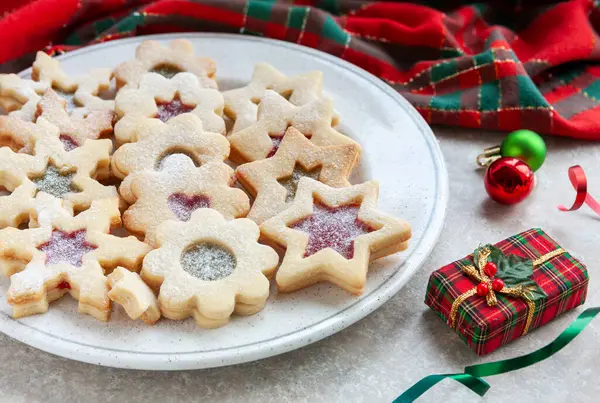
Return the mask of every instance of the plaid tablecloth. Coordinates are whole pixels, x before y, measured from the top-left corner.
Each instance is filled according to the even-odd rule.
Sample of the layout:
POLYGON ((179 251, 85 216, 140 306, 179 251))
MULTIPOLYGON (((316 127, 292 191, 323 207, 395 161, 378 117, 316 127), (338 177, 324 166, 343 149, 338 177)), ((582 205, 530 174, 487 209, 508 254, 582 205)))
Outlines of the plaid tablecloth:
POLYGON ((66 51, 89 44, 138 35, 167 32, 224 32, 257 35, 293 42, 325 51, 355 64, 378 76, 402 93, 430 123, 509 131, 521 128, 584 139, 600 139, 600 38, 597 31, 600 27, 600 5, 592 0, 575 0, 557 3, 538 1, 491 1, 464 5, 459 1, 430 1, 423 4, 354 0, 108 0, 2 0, 0 6, 0 71, 17 71, 31 63, 34 51, 45 48, 49 53, 66 51))

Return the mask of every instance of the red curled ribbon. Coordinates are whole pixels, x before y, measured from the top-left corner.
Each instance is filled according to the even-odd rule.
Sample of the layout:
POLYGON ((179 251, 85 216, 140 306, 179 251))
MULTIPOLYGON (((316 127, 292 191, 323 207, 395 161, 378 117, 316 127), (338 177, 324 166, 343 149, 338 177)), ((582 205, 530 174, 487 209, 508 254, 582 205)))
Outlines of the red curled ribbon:
POLYGON ((587 191, 587 179, 584 170, 578 164, 569 168, 568 172, 569 178, 573 186, 577 193, 576 198, 572 206, 568 208, 563 205, 558 206, 558 210, 565 212, 578 210, 586 203, 596 214, 600 216, 600 205, 587 191))

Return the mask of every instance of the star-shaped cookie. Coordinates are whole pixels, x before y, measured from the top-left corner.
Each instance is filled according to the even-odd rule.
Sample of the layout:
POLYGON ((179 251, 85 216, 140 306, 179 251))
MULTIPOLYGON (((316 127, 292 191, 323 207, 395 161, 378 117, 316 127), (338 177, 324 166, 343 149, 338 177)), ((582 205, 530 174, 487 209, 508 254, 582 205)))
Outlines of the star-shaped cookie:
POLYGON ((164 161, 167 157, 178 154, 187 155, 198 167, 211 161, 224 161, 229 154, 229 142, 221 134, 204 131, 201 119, 192 114, 182 114, 164 123, 157 119, 147 119, 136 126, 134 135, 138 140, 137 142, 124 144, 114 154, 111 161, 113 175, 119 178, 124 179, 119 189, 121 195, 129 204, 134 202, 130 189, 130 183, 133 177, 132 173, 145 170, 162 170, 164 161))
POLYGON ((140 84, 140 79, 145 73, 155 72, 169 79, 179 72, 188 72, 195 75, 201 82, 203 88, 212 88, 217 89, 217 84, 214 78, 216 67, 215 63, 212 59, 195 55, 192 43, 184 39, 177 39, 169 43, 167 47, 156 41, 149 40, 141 43, 136 49, 135 58, 119 65, 114 71, 118 89, 124 86, 135 88, 140 84))
POLYGON ((8 111, 10 116, 27 121, 34 121, 36 116, 37 105, 43 93, 49 88, 49 84, 45 82, 37 82, 21 78, 15 74, 0 74, 0 96, 1 106, 8 111))
MULTIPOLYGON (((272 90, 287 98, 293 105, 303 105, 322 96, 322 86, 323 76, 320 71, 312 71, 299 75, 287 77, 268 63, 257 63, 255 67, 251 80, 246 86, 223 92, 225 103, 225 114, 234 121, 232 133, 243 129, 255 123, 257 119, 258 105, 264 96, 267 90, 272 90)), ((338 124, 338 116, 334 115, 333 125, 338 124)))
POLYGON ((258 243, 259 231, 257 225, 249 219, 226 220, 220 213, 212 209, 200 209, 193 213, 188 222, 166 221, 158 227, 156 235, 156 249, 148 254, 144 261, 141 276, 155 291, 159 291, 159 305, 164 316, 178 321, 193 315, 200 327, 214 328, 227 324, 232 313, 243 315, 254 314, 263 308, 269 293, 269 277, 276 268, 278 261, 278 254, 269 247, 258 243))
MULTIPOLYGON (((296 106, 289 102, 275 91, 267 90, 259 106, 258 115, 258 122, 240 131, 233 133, 228 136, 231 146, 231 159, 238 163, 243 163, 268 158, 274 155, 277 150, 286 131, 290 127, 294 127, 308 138, 317 146, 325 146, 354 144, 360 151, 360 145, 355 141, 332 128, 331 124, 333 113, 333 101, 328 98, 318 98, 303 105, 296 106)), ((353 165, 358 162, 359 154, 357 159, 353 165)))
POLYGON ((13 316, 17 318, 47 311, 49 303, 59 298, 68 292, 79 301, 79 311, 93 316, 101 320, 108 320, 110 312, 110 301, 108 297, 108 284, 104 273, 120 265, 135 271, 139 270, 144 256, 151 248, 134 237, 120 238, 110 234, 111 227, 117 227, 121 224, 117 198, 94 201, 89 209, 74 217, 61 207, 59 200, 47 195, 41 195, 36 201, 36 212, 39 228, 21 230, 14 228, 6 228, 0 231, 0 257, 28 261, 24 269, 10 277, 11 284, 7 295, 9 304, 13 305, 13 316))
POLYGON ((120 90, 116 98, 115 110, 119 119, 114 130, 118 145, 137 141, 136 132, 136 126, 146 120, 153 118, 166 122, 172 118, 184 113, 192 113, 200 118, 206 131, 225 134, 225 124, 223 118, 223 97, 216 89, 202 88, 196 76, 190 73, 179 73, 169 80, 156 73, 147 73, 142 77, 138 88, 133 89, 127 88, 120 90))
POLYGON ((302 177, 307 176, 333 187, 341 187, 350 186, 348 179, 359 151, 354 144, 324 147, 319 147, 314 144, 295 128, 291 127, 287 130, 279 148, 273 157, 241 165, 236 170, 237 179, 255 199, 248 216, 258 224, 286 209, 294 199, 299 181, 302 177))
POLYGON ((343 188, 333 188, 309 178, 301 178, 295 200, 291 206, 276 216, 262 223, 260 227, 262 236, 269 244, 285 249, 285 255, 276 276, 276 280, 279 290, 286 292, 294 291, 322 281, 328 281, 341 287, 354 294, 362 294, 365 285, 369 262, 405 249, 411 236, 410 226, 404 221, 384 214, 377 210, 378 183, 374 181, 343 188))
POLYGON ((234 176, 234 170, 227 165, 219 161, 210 162, 197 168, 188 157, 180 155, 173 155, 165 160, 163 171, 143 171, 133 174, 133 178, 130 183, 130 188, 133 199, 133 203, 124 214, 123 218, 126 228, 134 234, 145 235, 145 241, 150 244, 154 244, 154 233, 156 228, 162 221, 169 220, 188 221, 195 210, 209 207, 218 211, 228 219, 245 216, 249 209, 249 201, 247 195, 240 189, 231 187, 234 176))

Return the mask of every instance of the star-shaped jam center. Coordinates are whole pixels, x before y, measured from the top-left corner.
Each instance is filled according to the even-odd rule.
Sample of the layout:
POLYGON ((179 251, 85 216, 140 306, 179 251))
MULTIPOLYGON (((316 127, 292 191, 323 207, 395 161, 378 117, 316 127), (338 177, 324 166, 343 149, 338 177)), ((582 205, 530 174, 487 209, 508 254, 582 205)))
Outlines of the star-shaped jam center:
POLYGON ((72 185, 72 179, 75 174, 74 172, 65 174, 61 173, 54 165, 48 165, 42 177, 32 178, 39 192, 40 190, 58 198, 62 198, 67 193, 75 191, 74 187, 72 185))
POLYGON ((156 117, 163 122, 167 122, 168 120, 181 114, 190 112, 195 109, 195 106, 184 104, 181 100, 178 94, 170 101, 166 102, 156 101, 157 109, 157 113, 156 117))
POLYGON ((168 79, 172 78, 173 77, 177 74, 183 71, 176 66, 169 64, 160 64, 156 66, 149 72, 151 72, 156 73, 168 79))
POLYGON ((189 196, 182 193, 174 193, 168 197, 167 203, 169 208, 176 216, 180 221, 189 221, 192 212, 200 208, 210 208, 210 198, 204 195, 195 195, 189 196))
POLYGON ((321 167, 319 165, 311 170, 306 170, 300 165, 296 163, 293 170, 291 176, 286 177, 277 179, 277 182, 285 188, 287 192, 286 197, 286 202, 292 201, 295 197, 297 190, 299 180, 303 177, 308 177, 313 179, 318 180, 321 171, 321 167))
POLYGON ((308 234, 309 238, 304 257, 308 257, 326 248, 331 248, 347 259, 352 259, 354 255, 354 240, 359 236, 373 231, 374 230, 358 219, 358 213, 360 206, 352 204, 336 207, 330 207, 318 202, 314 202, 312 215, 290 226, 290 228, 298 230, 308 234))
POLYGON ((46 254, 46 265, 52 265, 66 263, 79 268, 82 264, 82 259, 84 255, 96 249, 97 246, 89 243, 85 240, 86 234, 86 229, 81 229, 70 233, 55 229, 52 233, 50 239, 45 243, 36 248, 46 254))

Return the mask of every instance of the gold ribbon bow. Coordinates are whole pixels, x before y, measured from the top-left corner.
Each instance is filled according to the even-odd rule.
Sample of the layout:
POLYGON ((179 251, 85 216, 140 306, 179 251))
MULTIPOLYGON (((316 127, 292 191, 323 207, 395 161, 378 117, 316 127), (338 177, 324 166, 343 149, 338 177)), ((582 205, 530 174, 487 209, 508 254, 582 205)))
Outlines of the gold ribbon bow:
MULTIPOLYGON (((483 248, 479 250, 477 262, 474 262, 477 268, 472 265, 461 266, 461 269, 474 280, 480 283, 484 283, 488 285, 488 291, 485 297, 488 306, 494 306, 498 303, 496 292, 498 293, 523 299, 528 307, 528 313, 525 325, 522 334, 524 335, 528 332, 533 320, 535 308, 535 303, 530 299, 529 295, 530 289, 519 285, 512 287, 503 286, 501 290, 494 290, 492 286, 492 279, 485 274, 484 268, 488 261, 488 258, 491 252, 488 248, 483 248)), ((450 314, 450 327, 456 328, 456 318, 458 309, 463 302, 469 298, 477 294, 477 285, 471 289, 460 295, 456 298, 451 307, 450 314)), ((544 263, 553 258, 560 255, 565 252, 561 247, 542 256, 533 261, 534 267, 544 263)))

